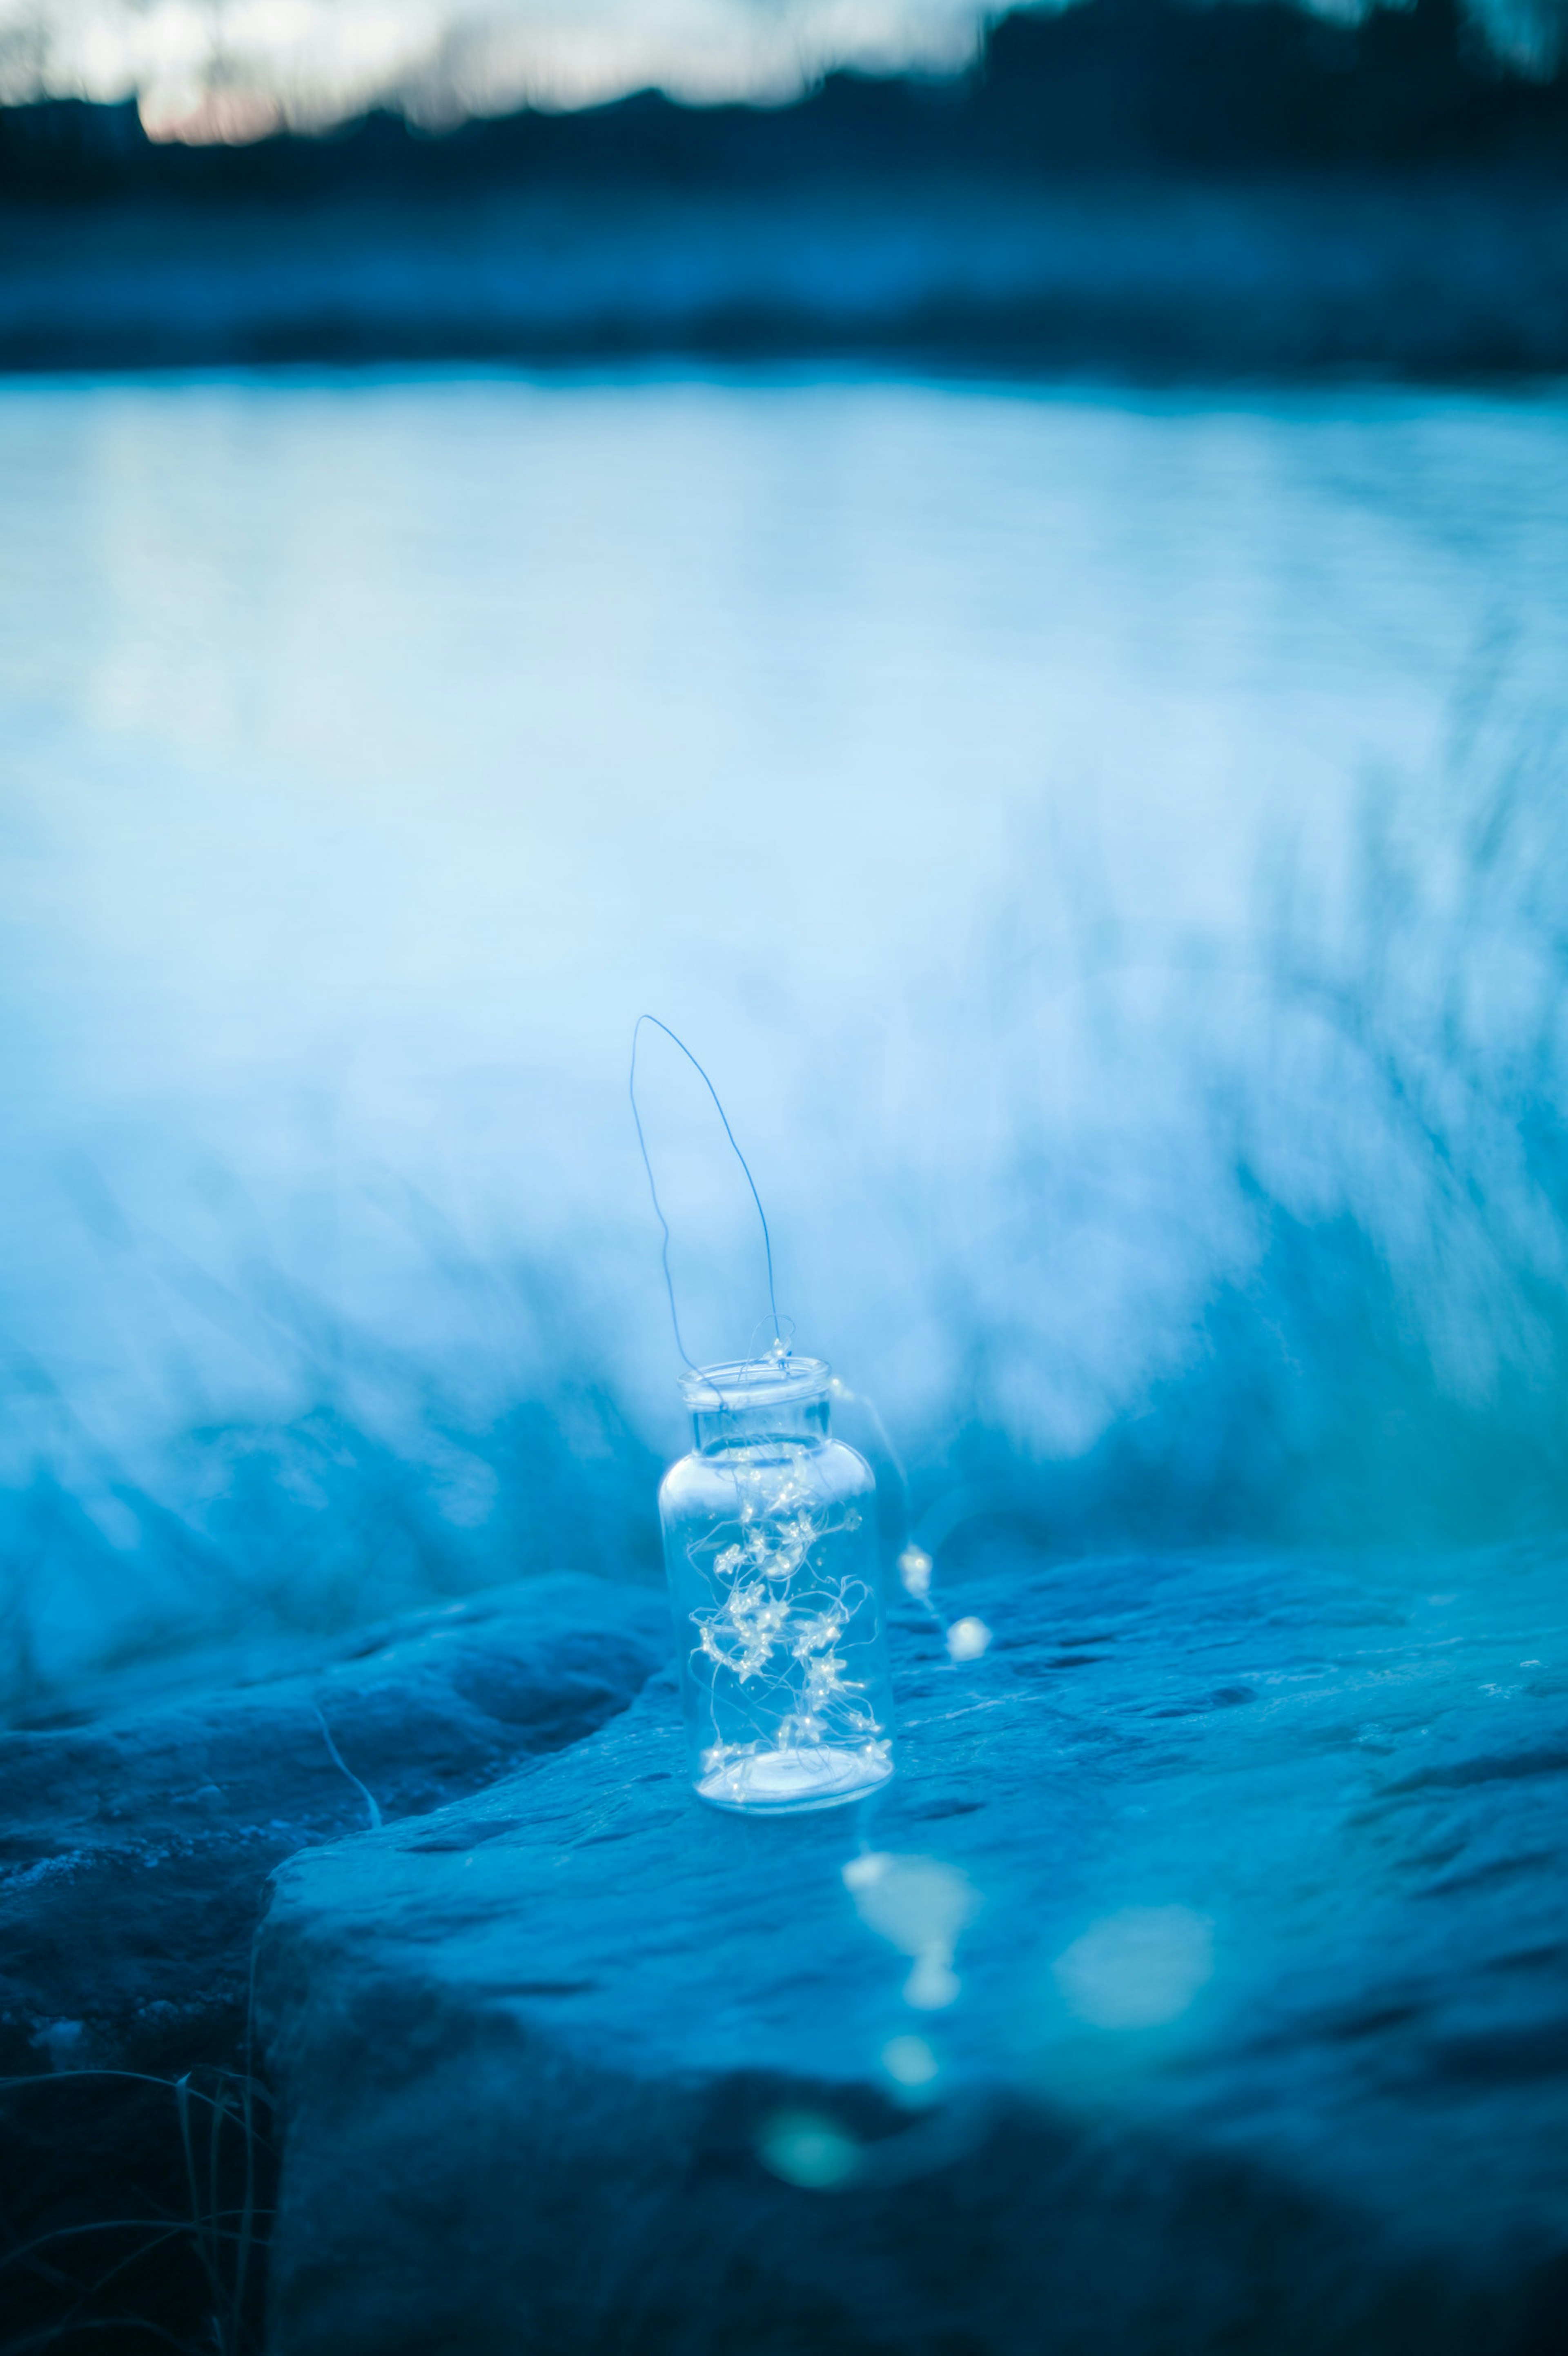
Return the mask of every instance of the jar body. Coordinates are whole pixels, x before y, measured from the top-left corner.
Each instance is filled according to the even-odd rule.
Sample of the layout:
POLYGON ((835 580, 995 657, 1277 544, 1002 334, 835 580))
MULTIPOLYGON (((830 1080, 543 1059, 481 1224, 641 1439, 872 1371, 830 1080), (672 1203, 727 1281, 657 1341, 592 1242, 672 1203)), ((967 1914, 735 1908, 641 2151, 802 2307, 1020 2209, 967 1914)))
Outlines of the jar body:
POLYGON ((697 1420, 699 1446, 671 1468, 660 1486, 660 1506, 694 1788, 711 1804, 747 1813, 793 1813, 857 1800, 884 1784, 893 1772, 890 1683, 876 1553, 874 1475, 861 1457, 826 1434, 825 1367, 820 1403, 744 1401, 697 1420))

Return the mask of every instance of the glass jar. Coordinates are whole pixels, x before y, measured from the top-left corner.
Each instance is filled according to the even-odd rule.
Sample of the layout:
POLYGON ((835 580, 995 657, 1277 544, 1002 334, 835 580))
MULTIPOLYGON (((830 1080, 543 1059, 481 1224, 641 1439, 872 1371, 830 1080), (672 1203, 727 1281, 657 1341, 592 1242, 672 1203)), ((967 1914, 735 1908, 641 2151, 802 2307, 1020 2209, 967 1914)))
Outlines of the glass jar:
POLYGON ((829 1366, 819 1360, 777 1357, 694 1369, 681 1380, 693 1419, 695 1448, 668 1471, 660 1489, 660 1507, 695 1791, 713 1805, 749 1813, 794 1813, 863 1798, 892 1776, 891 1693, 876 1556, 874 1474, 862 1457, 829 1435, 829 1366))

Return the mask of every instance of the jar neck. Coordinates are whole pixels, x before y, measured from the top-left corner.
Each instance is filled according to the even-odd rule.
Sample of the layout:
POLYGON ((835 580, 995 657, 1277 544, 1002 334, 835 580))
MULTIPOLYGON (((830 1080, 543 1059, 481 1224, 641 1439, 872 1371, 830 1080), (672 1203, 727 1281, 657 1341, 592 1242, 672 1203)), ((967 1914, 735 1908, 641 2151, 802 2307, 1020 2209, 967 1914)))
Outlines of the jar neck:
POLYGON ((826 1395, 790 1401, 758 1401, 693 1410, 694 1446, 704 1456, 723 1455, 736 1451, 765 1451, 774 1445, 795 1448, 822 1445, 829 1436, 830 1408, 826 1395))

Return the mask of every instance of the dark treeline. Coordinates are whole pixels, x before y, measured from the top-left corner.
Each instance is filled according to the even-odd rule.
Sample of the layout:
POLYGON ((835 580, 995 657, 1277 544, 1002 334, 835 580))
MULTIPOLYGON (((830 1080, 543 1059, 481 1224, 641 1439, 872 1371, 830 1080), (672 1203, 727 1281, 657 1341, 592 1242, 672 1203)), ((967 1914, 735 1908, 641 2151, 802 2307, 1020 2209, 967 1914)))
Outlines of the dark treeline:
POLYGON ((639 180, 672 187, 778 183, 940 170, 991 177, 1098 172, 1172 174, 1485 167, 1563 174, 1568 168, 1568 71, 1534 79, 1503 62, 1452 0, 1374 9, 1359 26, 1330 22, 1270 0, 1090 0, 1060 12, 1018 11, 993 26, 972 71, 947 81, 834 75, 792 106, 689 108, 650 92, 571 115, 532 112, 468 122, 437 136, 380 112, 321 136, 283 134, 239 148, 152 143, 133 107, 54 102, 0 112, 0 198, 56 203, 125 198, 274 199, 367 193, 406 196, 549 182, 639 180))

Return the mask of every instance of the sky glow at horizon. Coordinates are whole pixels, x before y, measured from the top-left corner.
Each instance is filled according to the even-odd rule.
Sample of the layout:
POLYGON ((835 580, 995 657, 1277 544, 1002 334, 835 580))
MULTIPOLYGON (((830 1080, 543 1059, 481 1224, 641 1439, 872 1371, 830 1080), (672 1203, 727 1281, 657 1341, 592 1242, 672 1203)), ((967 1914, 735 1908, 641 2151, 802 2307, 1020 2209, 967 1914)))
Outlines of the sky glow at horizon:
POLYGON ((956 71, 972 57, 987 12, 981 0, 240 0, 210 8, 195 0, 0 0, 0 103, 70 95, 105 102, 136 97, 144 123, 155 136, 248 139, 282 126, 318 127, 377 104, 389 104, 432 126, 529 105, 571 110, 652 87, 690 102, 785 102, 835 65, 877 71, 956 71))
MULTIPOLYGON (((986 23, 1006 11, 980 0, 0 0, 0 105, 67 96, 110 103, 135 98, 145 127, 156 138, 246 142, 281 128, 318 129, 381 105, 432 129, 527 106, 569 111, 653 87, 684 102, 786 103, 827 70, 843 67, 875 73, 960 71, 973 57, 986 23)), ((1537 69, 1562 54, 1568 0, 1467 0, 1500 53, 1537 69)), ((1308 0, 1325 16, 1358 16, 1358 0, 1308 0)))

